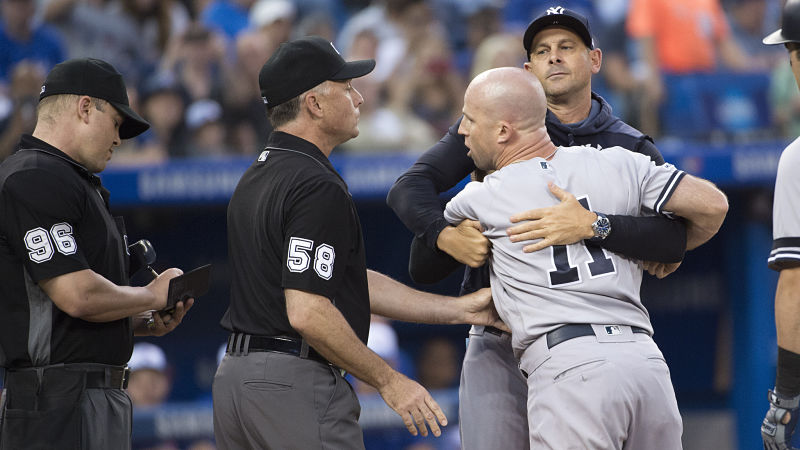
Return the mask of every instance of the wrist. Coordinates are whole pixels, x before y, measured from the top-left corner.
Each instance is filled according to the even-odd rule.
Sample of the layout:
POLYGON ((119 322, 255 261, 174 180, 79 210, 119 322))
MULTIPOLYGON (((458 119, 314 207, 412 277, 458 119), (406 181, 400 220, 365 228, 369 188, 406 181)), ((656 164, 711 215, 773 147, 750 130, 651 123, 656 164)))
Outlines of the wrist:
POLYGON ((601 213, 595 213, 596 219, 591 223, 592 237, 588 240, 598 243, 604 241, 608 237, 611 232, 611 222, 605 214, 601 213))
POLYGON ((440 231, 437 237, 436 244, 436 248, 442 251, 447 252, 448 244, 450 242, 451 234, 456 232, 456 228, 451 225, 447 225, 440 231))

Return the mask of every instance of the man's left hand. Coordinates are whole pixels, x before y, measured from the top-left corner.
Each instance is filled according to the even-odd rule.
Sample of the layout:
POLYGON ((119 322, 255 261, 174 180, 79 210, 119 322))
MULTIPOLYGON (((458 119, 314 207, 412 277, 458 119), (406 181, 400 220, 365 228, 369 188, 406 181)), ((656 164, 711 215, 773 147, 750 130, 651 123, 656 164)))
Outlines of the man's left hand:
POLYGON ((465 322, 474 325, 491 326, 510 333, 508 326, 501 320, 493 303, 490 288, 483 288, 479 290, 461 297, 467 301, 465 309, 467 316, 465 322))
POLYGON ((645 271, 651 275, 655 276, 660 279, 662 279, 667 276, 674 272, 681 264, 681 262, 673 263, 661 263, 649 261, 643 261, 642 264, 645 271))
POLYGON ((511 223, 525 222, 507 229, 511 242, 516 242, 540 239, 535 243, 527 245, 523 249, 527 254, 555 245, 565 245, 572 244, 584 239, 592 238, 594 234, 591 225, 597 218, 596 214, 584 208, 573 195, 551 182, 548 185, 552 193, 560 200, 559 204, 550 207, 535 209, 514 215, 510 219, 511 223))
POLYGON ((174 310, 170 314, 162 311, 152 311, 152 320, 144 320, 135 330, 135 335, 146 336, 162 336, 174 330, 181 323, 183 318, 194 303, 194 298, 189 298, 185 302, 181 301, 176 304, 174 310))

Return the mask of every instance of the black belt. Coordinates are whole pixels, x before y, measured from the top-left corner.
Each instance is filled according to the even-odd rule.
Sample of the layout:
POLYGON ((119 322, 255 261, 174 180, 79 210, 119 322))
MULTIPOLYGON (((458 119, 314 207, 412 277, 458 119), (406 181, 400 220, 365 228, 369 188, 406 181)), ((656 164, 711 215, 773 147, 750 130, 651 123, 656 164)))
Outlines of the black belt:
POLYGON ((489 326, 485 326, 484 328, 484 332, 489 332, 487 333, 493 334, 497 336, 501 336, 506 333, 505 332, 495 327, 489 326))
MULTIPOLYGON (((548 349, 552 348, 557 345, 571 339, 584 336, 595 335, 592 325, 588 324, 572 324, 568 325, 565 325, 547 333, 546 340, 548 349)), ((633 333, 649 334, 647 330, 639 327, 632 326, 631 328, 633 333)), ((609 330, 609 335, 614 335, 613 330, 609 330)), ((606 326, 610 328, 614 326, 606 326)))
POLYGON ((127 389, 130 371, 128 367, 99 365, 100 364, 89 364, 77 363, 75 364, 68 364, 38 368, 36 367, 20 369, 8 369, 7 376, 11 378, 18 376, 37 376, 37 372, 41 370, 43 376, 51 377, 63 372, 81 372, 85 373, 85 387, 89 389, 127 389))
POLYGON ((233 355, 240 354, 246 354, 249 352, 272 352, 293 355, 301 358, 314 360, 327 365, 331 363, 311 347, 306 345, 307 354, 303 355, 303 340, 285 336, 260 336, 234 333, 229 336, 226 352, 233 355))

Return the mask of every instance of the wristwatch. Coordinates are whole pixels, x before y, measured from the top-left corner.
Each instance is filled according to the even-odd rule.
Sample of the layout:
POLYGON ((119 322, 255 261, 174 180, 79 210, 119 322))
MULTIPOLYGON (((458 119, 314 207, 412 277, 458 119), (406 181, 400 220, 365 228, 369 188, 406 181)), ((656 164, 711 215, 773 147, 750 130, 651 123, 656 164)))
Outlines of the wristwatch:
POLYGON ((588 240, 591 242, 600 242, 607 238, 611 231, 611 225, 610 221, 606 215, 602 213, 596 212, 597 218, 591 225, 595 236, 588 240))

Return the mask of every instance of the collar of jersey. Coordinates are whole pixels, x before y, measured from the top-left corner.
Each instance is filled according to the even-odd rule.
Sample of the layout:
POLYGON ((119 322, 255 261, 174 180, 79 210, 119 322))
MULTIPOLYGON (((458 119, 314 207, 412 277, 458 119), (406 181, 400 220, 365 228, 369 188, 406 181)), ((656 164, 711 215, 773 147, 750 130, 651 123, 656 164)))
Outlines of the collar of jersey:
POLYGON ((333 172, 338 174, 330 161, 319 148, 310 142, 297 136, 283 132, 277 131, 273 131, 268 139, 266 147, 271 150, 286 150, 301 153, 312 158, 333 172))
POLYGON ((91 173, 82 165, 73 159, 68 155, 62 151, 48 143, 31 135, 24 134, 20 140, 19 149, 21 151, 36 151, 48 154, 61 159, 69 163, 76 168, 81 175, 90 180, 98 177, 91 173))

